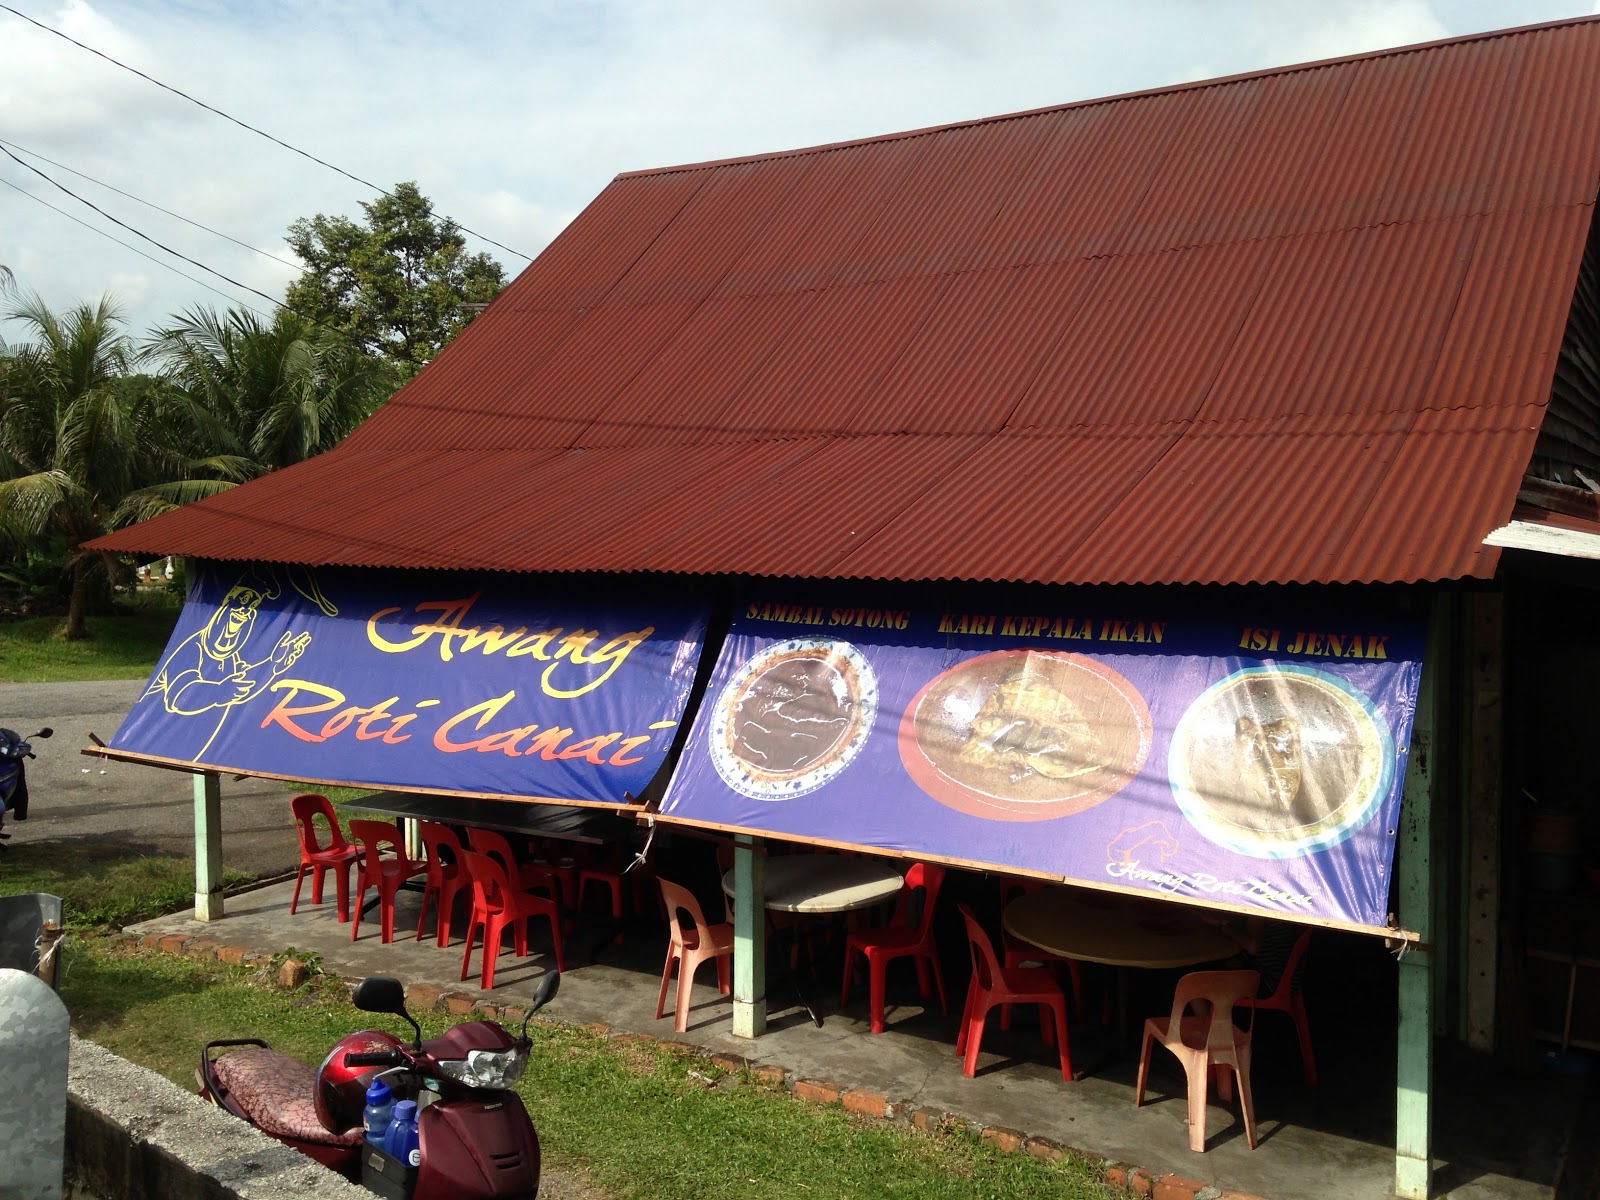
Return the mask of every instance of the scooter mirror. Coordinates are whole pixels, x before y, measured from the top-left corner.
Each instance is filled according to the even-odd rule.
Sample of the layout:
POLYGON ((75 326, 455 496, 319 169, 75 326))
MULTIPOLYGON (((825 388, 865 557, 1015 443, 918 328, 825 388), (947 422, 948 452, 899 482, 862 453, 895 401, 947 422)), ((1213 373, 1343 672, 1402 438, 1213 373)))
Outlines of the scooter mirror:
POLYGON ((558 991, 561 977, 559 971, 549 971, 541 980, 536 990, 524 1021, 520 1038, 527 1041, 527 1030, 533 1014, 549 1003, 558 991))
POLYGON ((357 985, 352 995, 352 1001, 356 1007, 364 1011, 401 1015, 405 1013, 403 984, 393 977, 375 976, 363 979, 357 985))
POLYGON ((53 736, 53 729, 50 727, 44 727, 32 736, 38 738, 47 739, 53 736))

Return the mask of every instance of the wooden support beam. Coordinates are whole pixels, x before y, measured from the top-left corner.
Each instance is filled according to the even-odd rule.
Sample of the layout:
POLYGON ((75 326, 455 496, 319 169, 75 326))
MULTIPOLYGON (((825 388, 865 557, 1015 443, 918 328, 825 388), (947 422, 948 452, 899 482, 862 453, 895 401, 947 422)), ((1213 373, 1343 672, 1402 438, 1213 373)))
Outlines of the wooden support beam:
POLYGON ((733 971, 733 999, 732 1032, 735 1037, 758 1038, 765 1032, 767 1016, 766 979, 765 896, 764 876, 765 850, 750 834, 737 834, 734 839, 734 873, 735 879, 734 912, 735 941, 733 971))
POLYGON ((1398 974, 1398 1023, 1395 1195, 1405 1200, 1428 1200, 1432 1174, 1431 1141, 1431 1103, 1434 996, 1433 983, 1434 951, 1428 948, 1435 939, 1433 883, 1433 815, 1441 675, 1450 644, 1450 597, 1440 594, 1434 597, 1404 784, 1396 859, 1399 924, 1419 935, 1421 944, 1402 953, 1398 974))
POLYGON ((1495 1049, 1500 904, 1500 850, 1504 743, 1502 694, 1504 673, 1503 596, 1485 593, 1471 596, 1468 634, 1466 804, 1463 886, 1464 949, 1462 1039, 1472 1049, 1492 1053, 1495 1049))
POLYGON ((202 921, 216 920, 223 916, 222 874, 222 843, 220 777, 216 771, 204 771, 193 776, 195 839, 195 918, 202 921))

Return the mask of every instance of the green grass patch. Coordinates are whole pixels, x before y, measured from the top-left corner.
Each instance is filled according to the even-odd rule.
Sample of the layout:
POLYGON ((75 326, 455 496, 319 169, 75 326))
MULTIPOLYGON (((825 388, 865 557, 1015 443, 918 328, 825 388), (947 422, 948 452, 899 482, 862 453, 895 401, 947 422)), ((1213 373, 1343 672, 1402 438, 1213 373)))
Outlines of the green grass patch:
MULTIPOLYGON (((723 1074, 702 1056, 675 1044, 625 1041, 551 1023, 538 1023, 528 1072, 518 1087, 536 1121, 548 1165, 576 1172, 613 1196, 676 1200, 793 1200, 798 1196, 932 1200, 1015 1197, 1069 1200, 1109 1195, 1094 1166, 1068 1158, 1054 1164, 1001 1153, 963 1132, 934 1135, 797 1101, 785 1091, 723 1074)), ((355 1011, 339 988, 313 984, 292 993, 279 990, 242 968, 71 941, 60 987, 78 1033, 189 1088, 203 1043, 228 1037, 258 1037, 310 1064, 318 1063, 337 1038, 358 1028, 381 1027, 403 1032, 400 1020, 355 1011)), ((447 1018, 420 1013, 426 1037, 445 1029, 447 1018)))
MULTIPOLYGON (((158 856, 131 857, 126 847, 116 843, 69 840, 40 843, 13 841, 0 859, 0 896, 43 892, 61 897, 67 929, 81 932, 108 930, 194 906, 195 871, 192 859, 158 856)), ((224 889, 251 882, 253 877, 234 869, 224 870, 224 889)))
POLYGON ((59 636, 63 621, 58 617, 43 617, 0 624, 0 682, 32 683, 147 678, 153 671, 175 625, 179 608, 165 605, 143 608, 127 615, 88 618, 90 638, 68 641, 59 636))

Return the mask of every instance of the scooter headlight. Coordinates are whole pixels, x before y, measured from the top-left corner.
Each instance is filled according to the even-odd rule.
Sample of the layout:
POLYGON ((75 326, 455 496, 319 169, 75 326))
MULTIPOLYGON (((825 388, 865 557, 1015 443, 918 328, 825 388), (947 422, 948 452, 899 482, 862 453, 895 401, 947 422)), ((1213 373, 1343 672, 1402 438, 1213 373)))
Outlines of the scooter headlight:
POLYGON ((464 1059, 441 1060, 436 1063, 439 1073, 447 1078, 467 1086, 485 1088, 502 1088, 511 1086, 524 1072, 527 1061, 526 1053, 522 1049, 514 1048, 506 1051, 471 1050, 464 1059))

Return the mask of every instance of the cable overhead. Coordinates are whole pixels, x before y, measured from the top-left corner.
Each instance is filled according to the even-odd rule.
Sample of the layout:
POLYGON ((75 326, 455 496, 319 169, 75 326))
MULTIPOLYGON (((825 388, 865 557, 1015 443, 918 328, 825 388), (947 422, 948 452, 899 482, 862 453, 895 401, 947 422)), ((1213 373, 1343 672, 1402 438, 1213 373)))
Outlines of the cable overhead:
POLYGON ((211 285, 128 243, 89 223, 8 180, 0 177, 0 183, 12 189, 91 231, 172 272, 219 296, 264 318, 266 314, 211 285))
MULTIPOLYGON (((387 189, 359 177, 284 141, 108 55, 58 30, 44 24, 7 4, 0 3, 0 9, 9 13, 90 53, 226 120, 362 185, 391 198, 396 198, 387 189)), ((456 228, 506 252, 531 261, 533 257, 445 217, 456 228)))
POLYGON ((4 145, 0 145, 0 152, 27 170, 32 172, 62 192, 97 212, 102 216, 167 253, 185 261, 223 280, 233 286, 257 295, 279 308, 290 311, 286 305, 260 290, 240 282, 191 257, 169 247, 109 213, 52 178, 38 168, 20 158, 4 145))
POLYGON ((304 264, 284 259, 236 238, 179 214, 45 156, 4 138, 0 138, 0 145, 6 146, 86 180, 122 196, 265 257, 299 272, 305 271, 304 264))

